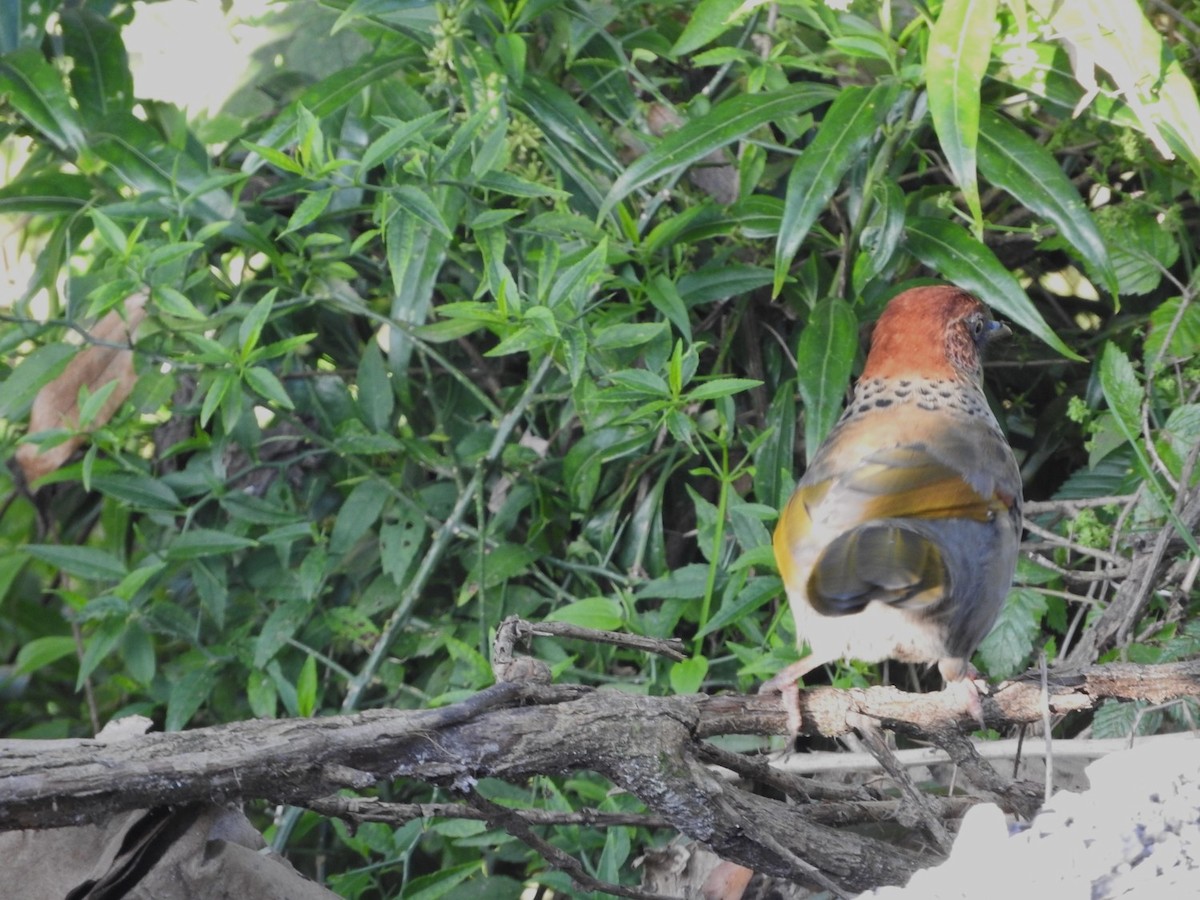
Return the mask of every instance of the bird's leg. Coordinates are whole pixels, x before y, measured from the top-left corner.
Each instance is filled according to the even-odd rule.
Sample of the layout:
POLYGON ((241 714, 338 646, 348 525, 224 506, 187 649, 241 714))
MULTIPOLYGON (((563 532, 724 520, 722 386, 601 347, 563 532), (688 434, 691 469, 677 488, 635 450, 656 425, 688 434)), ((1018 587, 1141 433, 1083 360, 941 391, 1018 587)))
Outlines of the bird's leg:
POLYGON ((945 690, 961 698, 963 708, 982 728, 986 728, 980 696, 989 692, 988 685, 969 661, 956 658, 948 658, 938 661, 938 668, 945 682, 945 690))
POLYGON ((811 655, 789 665, 761 685, 758 690, 759 694, 778 692, 781 696, 782 703, 787 719, 789 737, 793 743, 797 736, 802 722, 799 705, 798 682, 808 673, 829 660, 811 655))

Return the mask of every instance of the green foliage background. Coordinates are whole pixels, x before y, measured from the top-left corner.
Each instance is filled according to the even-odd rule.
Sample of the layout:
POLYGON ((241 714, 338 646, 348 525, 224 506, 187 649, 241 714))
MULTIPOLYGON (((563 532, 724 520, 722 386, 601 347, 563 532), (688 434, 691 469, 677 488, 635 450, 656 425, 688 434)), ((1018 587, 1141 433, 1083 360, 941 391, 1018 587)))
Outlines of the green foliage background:
MULTIPOLYGON (((1128 559, 1164 528, 1177 561, 1127 645, 1111 651, 1144 662, 1196 653, 1194 541, 1177 517, 1195 486, 1200 422, 1194 197, 1200 189, 1200 116, 1194 91, 1200 16, 1191 4, 1123 5, 1120 35, 1087 28, 1090 3, 851 3, 845 12, 813 0, 746 9, 738 2, 292 0, 272 8, 281 39, 230 108, 204 120, 135 96, 122 34, 143 4, 0 1, 0 135, 9 173, 0 204, 37 268, 0 321, 0 450, 8 460, 26 439, 52 446, 65 432, 25 433, 35 394, 61 372, 88 326, 141 290, 150 298, 135 348, 136 387, 111 420, 96 424, 103 384, 81 396, 87 449, 27 493, 6 468, 0 546, 0 730, 7 737, 85 736, 112 717, 141 712, 169 730, 247 718, 447 704, 490 684, 489 645, 496 624, 508 614, 687 639, 692 658, 674 666, 614 648, 538 640, 557 678, 641 692, 749 689, 799 655, 770 553, 770 528, 805 459, 836 419, 870 324, 897 290, 933 276, 975 291, 1019 332, 988 369, 988 392, 1020 455, 1029 500, 1082 502, 1042 510, 1006 614, 976 661, 993 679, 1016 673, 1043 649, 1053 664, 1106 603, 1128 559), (1067 44, 1096 61, 1071 68, 1067 44)), ((299 863, 347 896, 516 896, 528 880, 570 890, 531 850, 480 823, 452 820, 350 830, 307 813, 295 828, 268 831, 299 863)), ((602 880, 636 882, 630 860, 663 833, 571 826, 550 835, 602 880)), ((505 804, 636 811, 640 804, 583 775, 480 788, 505 804)), ((1096 735, 1133 727, 1128 707, 1093 722, 1096 735)), ((438 789, 396 784, 391 800, 437 800, 438 789)), ((874 668, 848 666, 831 674, 842 685, 876 680, 874 668)), ((1177 710, 1140 718, 1141 728, 1177 727, 1177 710)))

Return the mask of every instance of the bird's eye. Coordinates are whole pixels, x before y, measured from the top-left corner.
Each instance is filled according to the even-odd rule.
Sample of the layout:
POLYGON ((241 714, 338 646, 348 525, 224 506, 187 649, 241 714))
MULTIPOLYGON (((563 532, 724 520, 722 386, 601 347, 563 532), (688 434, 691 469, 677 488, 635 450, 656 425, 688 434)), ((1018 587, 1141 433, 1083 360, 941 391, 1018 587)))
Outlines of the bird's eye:
POLYGON ((972 323, 972 329, 975 336, 979 336, 983 333, 985 325, 983 319, 976 317, 972 323))

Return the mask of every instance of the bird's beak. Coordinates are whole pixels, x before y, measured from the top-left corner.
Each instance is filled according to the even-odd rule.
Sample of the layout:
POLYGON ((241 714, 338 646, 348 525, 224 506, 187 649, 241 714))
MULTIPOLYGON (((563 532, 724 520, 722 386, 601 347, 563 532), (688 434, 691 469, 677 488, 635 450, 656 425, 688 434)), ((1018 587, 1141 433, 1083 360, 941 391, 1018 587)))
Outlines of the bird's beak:
POLYGON ((989 342, 996 339, 1001 339, 1011 337, 1013 332, 1007 324, 997 320, 993 320, 988 325, 987 340, 989 342))

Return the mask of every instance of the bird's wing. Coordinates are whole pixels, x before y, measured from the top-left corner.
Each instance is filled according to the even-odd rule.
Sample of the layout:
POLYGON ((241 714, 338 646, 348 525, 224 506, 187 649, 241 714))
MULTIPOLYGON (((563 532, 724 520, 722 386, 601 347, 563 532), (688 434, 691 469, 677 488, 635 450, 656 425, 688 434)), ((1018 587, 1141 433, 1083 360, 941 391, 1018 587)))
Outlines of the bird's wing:
MULTIPOLYGON (((838 615, 855 612, 874 600, 909 609, 926 609, 941 601, 952 589, 951 565, 940 542, 953 538, 948 532, 949 520, 987 524, 1008 513, 1013 501, 1008 492, 998 487, 993 478, 953 466, 921 445, 912 444, 876 450, 851 468, 823 482, 802 486, 785 514, 795 519, 787 524, 785 538, 798 538, 801 532, 824 546, 808 575, 805 592, 809 602, 823 614, 838 615), (823 501, 839 505, 837 532, 822 537, 820 522, 813 524, 812 510, 823 501)), ((980 533, 976 528, 965 528, 963 538, 978 541, 980 533)))

